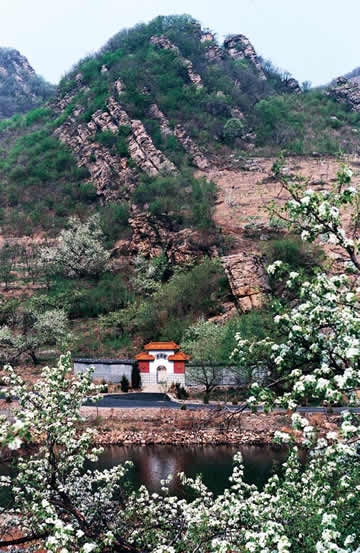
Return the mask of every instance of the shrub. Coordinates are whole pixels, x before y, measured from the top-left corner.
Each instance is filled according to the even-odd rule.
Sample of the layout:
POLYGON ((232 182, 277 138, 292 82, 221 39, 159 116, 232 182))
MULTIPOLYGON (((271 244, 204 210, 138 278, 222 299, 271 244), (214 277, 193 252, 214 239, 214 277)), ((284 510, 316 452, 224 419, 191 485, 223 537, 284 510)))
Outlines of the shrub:
POLYGON ((178 382, 176 382, 175 387, 176 395, 177 399, 181 399, 180 400, 184 399, 188 399, 189 395, 185 388, 178 382))
POLYGON ((188 326, 202 315, 206 317, 216 313, 229 292, 228 283, 221 264, 214 260, 205 259, 189 271, 180 273, 173 276, 170 281, 163 285, 160 290, 147 300, 140 304, 134 315, 134 324, 146 339, 167 339, 180 340, 185 329, 188 326))
POLYGON ((224 130, 223 132, 224 138, 230 142, 230 143, 234 141, 234 140, 242 135, 244 131, 244 124, 241 120, 236 118, 233 118, 228 120, 224 126, 224 130))
POLYGON ((114 275, 110 273, 105 273, 98 281, 82 280, 70 280, 58 277, 52 280, 48 293, 44 300, 57 306, 66 305, 69 315, 71 319, 80 318, 91 318, 106 314, 125 307, 132 298, 124 281, 122 275, 114 275))
POLYGON ((274 261, 279 260, 289 265, 290 268, 296 270, 302 269, 306 272, 313 272, 313 269, 321 263, 324 255, 322 251, 319 247, 312 245, 306 243, 296 236, 289 235, 287 237, 276 240, 269 241, 264 244, 263 249, 269 264, 273 263, 274 261))
POLYGON ((141 387, 141 376, 139 368, 137 364, 133 366, 132 370, 131 381, 131 385, 133 389, 140 389, 141 387))
POLYGON ((127 393, 129 389, 129 382, 126 376, 124 375, 123 374, 121 381, 121 391, 125 393, 127 393))
POLYGON ((134 193, 134 201, 141 206, 148 205, 148 210, 154 217, 166 217, 171 220, 173 224, 177 224, 183 226, 193 226, 197 228, 210 229, 213 225, 212 215, 215 203, 216 195, 216 186, 211 180, 210 182, 205 179, 196 179, 189 172, 185 171, 179 175, 157 177, 152 179, 148 178, 144 178, 142 183, 137 187, 134 193))
POLYGON ((109 203, 104 207, 100 209, 101 226, 106 239, 106 245, 111 248, 115 242, 122 237, 127 235, 131 230, 128 223, 129 217, 129 210, 128 206, 125 202, 119 203, 112 202, 114 203, 109 203))

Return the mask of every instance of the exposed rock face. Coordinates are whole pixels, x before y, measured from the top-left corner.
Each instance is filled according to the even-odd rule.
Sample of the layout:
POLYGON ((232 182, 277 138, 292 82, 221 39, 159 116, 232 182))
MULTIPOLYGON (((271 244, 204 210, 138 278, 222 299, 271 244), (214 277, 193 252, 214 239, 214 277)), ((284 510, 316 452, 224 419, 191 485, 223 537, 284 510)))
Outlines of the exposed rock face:
POLYGON ((194 71, 192 62, 182 56, 180 51, 178 47, 171 42, 165 35, 151 37, 150 42, 152 45, 157 47, 161 49, 169 50, 175 53, 181 60, 184 66, 187 70, 188 76, 191 82, 199 89, 203 87, 201 76, 194 71))
POLYGON ((175 136, 183 146, 184 148, 189 154, 193 161, 194 165, 200 169, 206 169, 208 166, 208 162, 207 160, 199 148, 186 133, 185 129, 181 125, 177 125, 174 130, 174 134, 175 136))
POLYGON ((0 48, 0 75, 6 77, 12 76, 15 80, 19 82, 20 86, 21 87, 25 86, 24 92, 27 90, 26 84, 23 79, 27 77, 30 78, 35 76, 35 72, 29 63, 25 56, 21 55, 19 51, 15 49, 5 48, 0 48))
POLYGON ((258 58, 255 50, 248 38, 242 34, 238 34, 230 37, 224 41, 224 47, 232 58, 236 60, 247 60, 255 67, 258 72, 261 79, 266 80, 266 77, 264 73, 261 65, 258 58))
POLYGON ((326 94, 337 101, 337 102, 345 104, 350 110, 356 112, 360 112, 360 88, 358 83, 348 80, 344 77, 339 77, 336 82, 334 86, 330 87, 326 94))
POLYGON ((155 103, 150 106, 150 107, 148 111, 149 117, 150 117, 159 121, 161 134, 165 137, 173 135, 173 131, 170 127, 169 122, 165 115, 164 114, 155 103))
MULTIPOLYGON (((109 201, 118 199, 120 190, 130 188, 133 181, 133 172, 128 168, 126 159, 118 159, 111 154, 109 150, 93 140, 96 130, 96 124, 93 120, 87 124, 78 124, 75 118, 71 116, 55 133, 59 140, 69 146, 78 162, 79 167, 86 167, 91 175, 93 183, 96 185, 98 195, 109 201)), ((101 112, 94 115, 98 120, 101 112)))
POLYGON ((23 113, 35 107, 45 99, 47 99, 54 90, 55 87, 41 80, 37 75, 25 56, 22 55, 18 50, 10 48, 0 48, 0 118, 5 117, 9 117, 15 113, 23 113))
MULTIPOLYGON (((165 225, 161 224, 158 220, 154 221, 151 216, 145 213, 135 215, 129 222, 133 232, 131 241, 128 248, 129 253, 133 255, 140 254, 147 258, 153 258, 165 253, 171 263, 178 264, 183 264, 195 259, 203 258, 204 252, 198 245, 199 241, 199 233, 190 229, 184 229, 178 232, 171 232, 165 225)), ((209 255, 216 255, 217 252, 215 247, 209 247, 209 255)))
POLYGON ((177 125, 173 131, 170 126, 169 122, 163 113, 156 104, 152 104, 149 109, 149 116, 159 121, 161 133, 165 136, 169 136, 174 135, 184 148, 191 158, 194 165, 195 166, 200 169, 206 169, 209 165, 208 161, 200 149, 187 134, 185 130, 181 125, 177 125))
POLYGON ((240 312, 247 312, 254 308, 260 308, 264 303, 266 295, 270 290, 267 277, 262 263, 260 257, 252 253, 240 252, 233 255, 222 257, 221 260, 231 288, 237 307, 240 312))
POLYGON ((287 93, 291 93, 298 94, 302 93, 302 91, 298 81, 294 78, 292 77, 290 78, 284 82, 284 86, 287 93))
POLYGON ((226 57, 226 53, 223 49, 218 46, 216 42, 215 37, 211 32, 206 31, 201 34, 200 42, 205 44, 206 48, 206 56, 207 60, 211 63, 215 63, 220 61, 226 57))
POLYGON ((85 166, 89 171, 99 194, 107 200, 115 199, 133 187, 135 172, 128 165, 128 159, 114 154, 107 148, 98 143, 94 139, 97 131, 104 131, 117 134, 120 127, 127 126, 131 130, 128 138, 129 156, 134 160, 140 169, 151 176, 155 176, 160 173, 176 172, 176 167, 166 157, 162 152, 156 149, 150 137, 147 133, 141 121, 131 119, 122 107, 114 98, 110 97, 107 104, 108 112, 103 112, 99 110, 93 114, 90 122, 86 124, 78 123, 75 116, 70 117, 60 128, 55 131, 55 135, 63 142, 70 146, 80 166, 85 166))

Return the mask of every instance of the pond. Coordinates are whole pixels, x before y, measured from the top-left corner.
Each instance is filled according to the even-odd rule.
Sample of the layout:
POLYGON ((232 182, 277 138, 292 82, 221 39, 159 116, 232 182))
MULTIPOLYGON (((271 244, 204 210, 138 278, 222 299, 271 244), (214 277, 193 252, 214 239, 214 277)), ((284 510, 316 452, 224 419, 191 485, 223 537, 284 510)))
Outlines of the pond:
MULTIPOLYGON (((198 474, 202 474, 204 483, 217 495, 223 492, 228 483, 228 479, 232 472, 233 464, 233 457, 236 452, 241 451, 244 463, 244 478, 247 483, 254 484, 261 488, 272 473, 277 471, 286 457, 286 450, 255 446, 173 446, 157 445, 155 446, 115 446, 107 447, 97 463, 91 463, 91 468, 105 469, 110 468, 127 460, 132 461, 134 465, 129 474, 130 480, 136 488, 143 483, 151 492, 159 492, 161 487, 160 481, 167 478, 169 474, 183 472, 188 476, 194 477, 198 474)), ((178 480, 174 478, 171 483, 170 490, 172 494, 182 495, 182 490, 178 480)), ((0 465, 0 475, 9 474, 9 466, 0 465)), ((5 494, 0 492, 0 504, 4 505, 7 498, 5 494)))
MULTIPOLYGON (((151 491, 159 491, 161 487, 160 481, 167 478, 169 474, 175 475, 180 472, 192 477, 202 473, 204 483, 217 495, 223 492, 228 483, 228 479, 232 472, 233 466, 233 457, 238 451, 242 452, 244 464, 244 477, 247 483, 256 484, 259 488, 263 486, 273 471, 277 470, 286 457, 286 450, 281 450, 268 447, 252 446, 213 446, 209 445, 201 446, 175 446, 158 445, 154 446, 115 446, 106 448, 96 464, 97 468, 110 468, 127 460, 133 461, 134 465, 129 474, 131 480, 136 487, 143 483, 151 491)), ((170 487, 170 491, 175 494, 179 493, 179 482, 174 478, 170 487)))

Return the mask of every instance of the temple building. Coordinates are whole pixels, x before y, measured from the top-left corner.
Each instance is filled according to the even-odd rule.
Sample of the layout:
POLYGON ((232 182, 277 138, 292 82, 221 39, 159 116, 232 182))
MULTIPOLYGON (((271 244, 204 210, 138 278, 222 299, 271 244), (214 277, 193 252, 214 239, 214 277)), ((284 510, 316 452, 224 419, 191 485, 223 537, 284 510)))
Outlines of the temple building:
POLYGON ((177 382, 184 386, 185 384, 185 364, 191 357, 180 351, 180 346, 173 342, 151 342, 144 347, 145 351, 135 356, 136 357, 141 375, 141 379, 143 387, 163 384, 170 385, 177 382))

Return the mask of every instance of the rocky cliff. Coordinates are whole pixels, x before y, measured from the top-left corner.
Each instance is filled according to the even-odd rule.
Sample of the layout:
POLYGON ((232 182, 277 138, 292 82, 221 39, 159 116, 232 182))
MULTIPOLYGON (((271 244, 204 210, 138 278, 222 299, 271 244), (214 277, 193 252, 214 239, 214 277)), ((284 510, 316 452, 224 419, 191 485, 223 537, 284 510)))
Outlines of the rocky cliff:
POLYGON ((46 82, 37 75, 25 56, 15 49, 5 48, 0 48, 0 118, 9 117, 15 113, 20 113, 25 112, 37 106, 50 97, 54 91, 55 87, 46 82))
MULTIPOLYGON (((138 257, 144 260, 144 274, 163 263, 165 268, 154 290, 167 285, 180 268, 200 267, 203 259, 209 257, 219 269, 224 284, 222 308, 210 306, 221 284, 209 292, 209 310, 171 315, 174 329, 178 329, 177 317, 185 317, 187 326, 202 314, 217 321, 263 306, 271 292, 264 267, 266 263, 265 243, 282 235, 280 229, 274 229, 262 208, 271 200, 284 201, 283 189, 269 175, 277 154, 284 149, 299 156, 289 159, 288 171, 318 175, 314 182, 327 183, 337 174, 334 166, 321 154, 360 151, 360 123, 349 109, 360 113, 359 88, 345 80, 340 80, 326 95, 311 91, 304 94, 296 80, 269 68, 257 55, 254 47, 244 35, 233 35, 220 45, 213 34, 185 16, 165 18, 119 33, 97 53, 81 61, 61 80, 55 96, 44 108, 1 124, 0 136, 0 179, 2 186, 0 217, 4 244, 9 236, 14 244, 26 235, 52 241, 64 227, 69 216, 78 215, 83 221, 95 212, 100 215, 116 272, 126 289, 135 272, 138 257)), ((37 77, 25 58, 7 50, 0 62, 0 82, 14 82, 14 98, 25 98, 37 106, 37 97, 32 84, 37 77)), ((81 296, 86 304, 93 283, 84 283, 81 296)), ((198 295, 207 296, 208 278, 203 278, 204 287, 198 295)), ((166 320, 166 304, 158 310, 166 320)), ((116 302, 108 311, 121 309, 116 302)), ((78 315, 76 304, 73 308, 74 318, 78 315)), ((93 305, 89 312, 98 312, 93 305)))
POLYGON ((232 35, 224 41, 224 47, 231 57, 236 60, 246 60, 255 68, 259 75, 260 79, 267 80, 255 50, 253 46, 247 37, 241 34, 237 35, 232 35))
POLYGON ((344 77, 339 77, 333 86, 331 86, 327 92, 327 95, 334 99, 336 101, 343 104, 352 111, 360 113, 360 87, 358 83, 353 81, 354 80, 349 80, 344 77))

